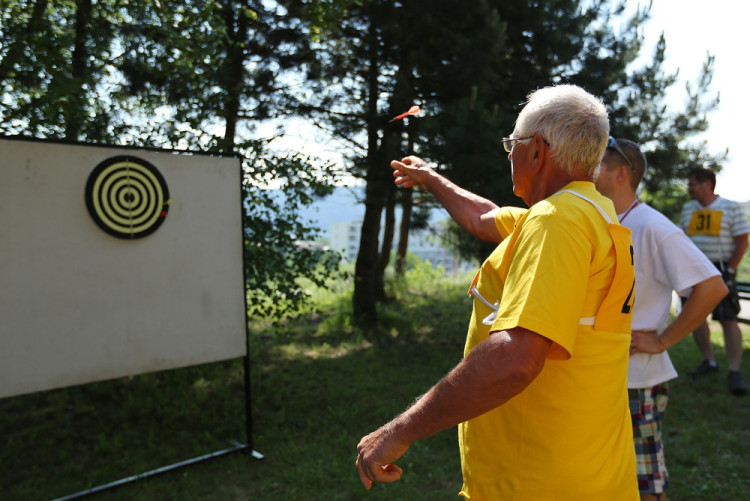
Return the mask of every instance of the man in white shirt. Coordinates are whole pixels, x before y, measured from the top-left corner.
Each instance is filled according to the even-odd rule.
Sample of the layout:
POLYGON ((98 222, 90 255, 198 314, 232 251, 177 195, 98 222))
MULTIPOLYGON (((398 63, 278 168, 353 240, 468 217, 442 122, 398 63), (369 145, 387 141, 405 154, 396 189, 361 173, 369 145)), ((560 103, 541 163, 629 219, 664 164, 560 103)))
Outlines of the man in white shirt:
MULTIPOLYGON (((741 207, 735 202, 725 199, 714 193, 716 182, 716 175, 711 170, 699 168, 691 171, 688 177, 688 192, 692 200, 684 205, 680 220, 680 226, 694 243, 720 271, 729 289, 729 295, 713 310, 712 319, 720 322, 723 330, 729 368, 728 381, 730 391, 736 395, 745 395, 747 389, 740 372, 742 353, 742 336, 737 320, 740 309, 739 299, 736 287, 736 271, 748 247, 748 236, 750 225, 741 207)), ((718 372, 718 365, 715 360, 710 340, 710 331, 705 320, 694 332, 694 339, 705 360, 690 373, 694 376, 718 372)))
POLYGON ((678 377, 666 350, 684 338, 705 319, 708 314, 727 292, 719 272, 682 231, 659 212, 637 200, 636 191, 646 169, 646 159, 636 144, 628 140, 611 138, 595 178, 596 187, 603 194, 613 200, 620 223, 631 230, 634 249, 635 279, 635 302, 633 311, 631 356, 628 371, 628 384, 637 462, 638 483, 642 500, 661 500, 669 483, 661 438, 662 421, 668 398, 668 380, 678 377), (670 310, 673 290, 690 294, 680 313, 670 324, 670 310))

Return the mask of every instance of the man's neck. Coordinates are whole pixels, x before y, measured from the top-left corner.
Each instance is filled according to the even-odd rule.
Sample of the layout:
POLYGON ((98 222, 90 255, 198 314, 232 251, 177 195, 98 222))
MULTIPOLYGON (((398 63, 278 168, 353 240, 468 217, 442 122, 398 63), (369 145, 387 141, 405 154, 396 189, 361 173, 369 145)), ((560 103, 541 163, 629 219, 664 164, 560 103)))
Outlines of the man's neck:
POLYGON ((533 203, 535 203, 548 197, 553 195, 572 182, 578 181, 593 182, 593 180, 590 176, 582 175, 572 176, 566 173, 564 174, 566 175, 554 177, 539 190, 540 198, 533 203))
POLYGON ((717 194, 711 193, 712 194, 706 196, 699 200, 698 200, 700 204, 704 207, 706 207, 712 203, 719 197, 717 194))
POLYGON ((636 199, 636 194, 629 190, 622 190, 612 197, 611 198, 613 202, 614 207, 617 214, 621 214, 625 211, 632 206, 636 199))
POLYGON ((534 185, 528 197, 524 197, 524 201, 530 206, 553 195, 570 183, 576 181, 584 181, 593 182, 592 175, 582 172, 572 173, 552 161, 548 161, 541 164, 531 173, 535 179, 534 185))

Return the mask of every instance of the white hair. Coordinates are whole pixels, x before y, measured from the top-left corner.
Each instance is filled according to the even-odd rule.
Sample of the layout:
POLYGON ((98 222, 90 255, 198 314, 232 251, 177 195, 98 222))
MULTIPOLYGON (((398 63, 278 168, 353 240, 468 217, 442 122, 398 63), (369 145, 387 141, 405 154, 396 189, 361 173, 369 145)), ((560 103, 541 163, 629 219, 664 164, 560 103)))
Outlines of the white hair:
POLYGON ((530 93, 526 104, 518 116, 514 132, 517 138, 539 133, 550 146, 551 156, 563 168, 572 174, 583 172, 590 176, 599 164, 606 148, 609 134, 609 123, 606 109, 601 100, 575 85, 560 85, 538 89, 530 93))

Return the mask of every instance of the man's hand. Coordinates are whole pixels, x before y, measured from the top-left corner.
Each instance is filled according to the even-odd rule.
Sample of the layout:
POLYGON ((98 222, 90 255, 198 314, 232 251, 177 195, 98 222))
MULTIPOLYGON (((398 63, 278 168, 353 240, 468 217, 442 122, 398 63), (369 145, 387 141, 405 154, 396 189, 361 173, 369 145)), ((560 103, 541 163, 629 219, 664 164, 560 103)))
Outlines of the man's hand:
POLYGON ((666 347, 662 342, 658 334, 655 330, 645 331, 641 330, 632 331, 630 354, 639 353, 645 353, 658 354, 665 351, 666 347))
POLYGON ((722 274, 725 284, 729 290, 730 293, 735 293, 737 288, 736 277, 736 271, 728 269, 722 274))
POLYGON ((393 160, 390 165, 394 170, 393 175, 395 179, 395 184, 404 188, 411 188, 419 185, 424 186, 428 177, 432 172, 432 170, 425 161, 418 157, 414 156, 407 156, 400 161, 393 160))
POLYGON ((389 423, 372 433, 362 438, 357 448, 358 454, 356 465, 363 486, 369 490, 374 482, 381 482, 390 483, 400 479, 402 472, 401 468, 391 463, 402 456, 410 445, 398 441, 389 423))

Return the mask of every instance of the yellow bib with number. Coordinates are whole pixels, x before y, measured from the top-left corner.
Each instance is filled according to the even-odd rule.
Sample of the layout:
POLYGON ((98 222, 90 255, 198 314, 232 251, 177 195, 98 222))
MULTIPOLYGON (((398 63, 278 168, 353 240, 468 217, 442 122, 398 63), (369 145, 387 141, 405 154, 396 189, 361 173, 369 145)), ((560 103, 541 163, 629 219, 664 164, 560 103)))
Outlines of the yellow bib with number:
POLYGON ((704 209, 693 212, 687 230, 687 235, 702 235, 719 236, 720 232, 723 213, 722 211, 704 209))
POLYGON ((615 224, 609 224, 609 231, 613 241, 617 260, 613 282, 596 315, 594 329, 615 332, 629 332, 632 319, 632 307, 634 303, 634 272, 633 249, 630 230, 623 226, 615 224), (627 296, 623 297, 624 291, 628 291, 627 296))

